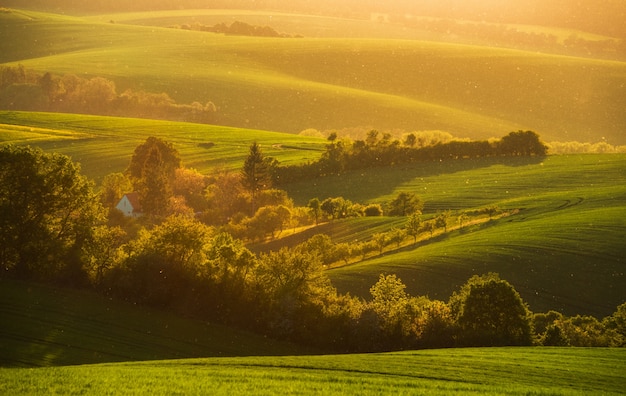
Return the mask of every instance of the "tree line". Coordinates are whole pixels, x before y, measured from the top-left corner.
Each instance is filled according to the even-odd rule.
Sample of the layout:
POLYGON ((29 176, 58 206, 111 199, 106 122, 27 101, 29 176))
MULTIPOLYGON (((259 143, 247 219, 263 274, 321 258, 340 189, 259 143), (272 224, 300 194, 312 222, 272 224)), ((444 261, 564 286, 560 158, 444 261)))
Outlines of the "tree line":
POLYGON ((405 26, 448 35, 455 35, 482 40, 494 41, 517 48, 522 48, 588 56, 595 56, 622 59, 626 56, 626 40, 608 38, 604 39, 592 39, 573 33, 564 39, 560 39, 554 34, 543 32, 539 33, 535 32, 524 31, 506 24, 479 22, 458 21, 451 19, 438 19, 420 18, 404 15, 394 15, 390 17, 392 21, 405 26))
MULTIPOLYGON (((114 208, 124 194, 131 191, 137 192, 144 216, 158 219, 173 215, 193 216, 208 225, 217 227, 235 237, 248 242, 259 242, 279 237, 284 231, 352 217, 403 216, 408 219, 405 226, 378 233, 375 238, 346 246, 329 242, 324 261, 324 265, 359 260, 375 253, 382 254, 384 249, 393 244, 399 247, 412 237, 414 244, 422 234, 434 235, 439 229, 447 233, 449 225, 458 223, 459 228, 488 215, 489 219, 499 213, 499 209, 492 207, 457 213, 444 211, 422 219, 423 202, 414 192, 402 191, 388 202, 363 204, 353 202, 343 197, 312 198, 305 206, 297 206, 284 190, 275 188, 272 176, 273 158, 265 157, 259 143, 252 143, 241 170, 237 173, 219 170, 205 176, 195 170, 184 167, 178 151, 169 142, 150 136, 145 142, 136 147, 126 172, 105 175, 101 187, 101 201, 106 208, 114 208)), ((119 212, 116 216, 123 222, 123 218, 119 212)))
POLYGON ((294 181, 329 175, 337 175, 347 171, 379 166, 389 166, 428 161, 442 161, 469 158, 499 157, 503 156, 526 157, 541 157, 547 154, 547 147, 533 131, 521 131, 512 132, 496 141, 469 141, 455 140, 431 144, 421 141, 418 135, 414 133, 407 134, 403 139, 393 138, 390 133, 381 133, 376 130, 371 130, 364 139, 339 138, 337 133, 331 133, 327 140, 326 149, 319 160, 304 164, 281 166, 278 162, 274 162, 272 169, 274 179, 276 183, 289 183, 294 181))
POLYGON ((54 75, 48 72, 41 74, 25 69, 23 65, 0 67, 0 109, 11 110, 63 112, 73 113, 174 120, 205 123, 215 122, 217 109, 214 103, 208 102, 204 104, 197 102, 189 104, 178 104, 166 93, 154 93, 141 90, 137 91, 130 89, 118 94, 114 81, 101 77, 84 78, 73 74, 67 74, 62 76, 54 75))
MULTIPOLYGON (((472 277, 446 301, 432 300, 424 296, 411 296, 405 292, 406 285, 394 274, 382 274, 370 290, 370 298, 364 299, 336 292, 325 273, 323 262, 327 246, 320 235, 294 247, 260 254, 253 254, 242 241, 219 227, 203 223, 192 213, 177 213, 133 219, 123 219, 104 207, 105 192, 96 193, 93 185, 67 156, 26 146, 5 145, 0 150, 0 247, 1 277, 14 277, 91 288, 112 297, 169 310, 197 318, 242 327, 273 337, 291 340, 335 352, 376 351, 410 348, 479 345, 533 345, 625 346, 626 340, 626 303, 619 306, 615 313, 601 320, 587 316, 565 317, 558 312, 532 313, 511 284, 492 273, 472 277)), ((166 162, 168 144, 160 154, 156 148, 138 147, 133 156, 146 158, 139 177, 146 178, 151 166, 166 162)), ((416 214, 419 206, 403 205, 400 198, 395 209, 406 208, 416 214)), ((127 173, 132 177, 136 163, 131 160, 127 173)), ((148 189, 152 181, 138 180, 148 189)), ((251 179, 253 185, 261 180, 256 177, 251 179)))
POLYGON ((235 21, 229 25, 225 23, 219 23, 215 25, 206 25, 196 22, 190 24, 186 24, 170 26, 170 28, 208 32, 230 35, 263 37, 282 38, 303 38, 300 35, 294 36, 284 33, 280 33, 270 26, 258 26, 239 21, 235 21))

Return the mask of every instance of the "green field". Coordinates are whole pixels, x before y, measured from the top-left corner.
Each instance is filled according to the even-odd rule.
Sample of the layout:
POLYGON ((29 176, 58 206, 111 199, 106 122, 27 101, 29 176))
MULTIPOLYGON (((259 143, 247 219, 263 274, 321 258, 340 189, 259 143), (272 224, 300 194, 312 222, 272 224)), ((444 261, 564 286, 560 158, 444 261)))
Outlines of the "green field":
POLYGON ((219 358, 133 363, 110 364, 30 369, 0 369, 0 392, 7 394, 202 394, 357 394, 366 395, 393 394, 448 394, 452 393, 497 395, 501 394, 516 395, 540 394, 553 395, 622 394, 626 385, 623 374, 626 369, 626 351, 622 349, 506 348, 481 349, 455 349, 363 355, 277 357, 219 358))
MULTIPOLYGON (((337 18, 318 18, 277 14, 279 28, 289 19, 306 37, 302 39, 277 39, 228 36, 159 27, 186 19, 182 12, 173 12, 170 19, 163 13, 125 14, 83 18, 23 11, 0 14, 1 36, 16 38, 0 42, 0 64, 22 64, 32 70, 105 77, 114 80, 120 93, 127 88, 166 92, 180 103, 213 101, 218 107, 217 124, 276 131, 298 132, 307 128, 327 129, 351 127, 415 130, 444 130, 461 137, 489 138, 520 129, 536 131, 547 140, 607 141, 612 144, 625 144, 622 102, 626 102, 626 66, 624 62, 588 59, 532 52, 419 40, 423 35, 399 36, 397 27, 370 24, 337 18), (329 26, 332 32, 353 24, 356 32, 373 29, 371 34, 357 33, 341 36, 325 33, 313 33, 321 26, 329 26), (109 23, 110 19, 142 24, 109 23)), ((199 13, 198 20, 231 22, 234 18, 260 23, 269 17, 264 13, 239 11, 228 15, 199 13), (243 13, 252 19, 239 18, 243 13)), ((191 23, 198 12, 189 10, 188 17, 191 23)))
MULTIPOLYGON (((108 173, 124 171, 135 148, 151 135, 170 141, 180 153, 184 165, 206 174, 218 168, 239 171, 252 142, 259 141, 264 153, 287 165, 315 161, 323 153, 327 140, 296 135, 304 129, 440 130, 475 139, 501 137, 514 130, 535 130, 544 141, 606 142, 625 146, 626 62, 621 62, 448 42, 434 34, 365 20, 242 10, 191 10, 76 16, 3 9, 0 16, 0 65, 23 65, 30 70, 112 79, 120 93, 127 89, 166 92, 179 103, 214 101, 218 109, 215 125, 68 114, 0 111, 0 144, 32 145, 71 156, 97 184, 108 173), (306 37, 293 39, 228 36, 166 28, 170 25, 198 22, 209 25, 237 20, 306 37)), ((334 356, 218 324, 201 322, 83 291, 3 279, 0 283, 0 394, 452 394, 623 394, 626 387, 626 350, 599 348, 466 348, 334 356)), ((311 199, 342 196, 355 202, 384 204, 403 191, 415 192, 425 203, 424 220, 448 209, 455 214, 496 205, 512 215, 457 229, 428 238, 325 272, 340 292, 367 298, 380 273, 397 274, 411 295, 445 300, 473 275, 493 271, 512 284, 534 313, 555 309, 566 315, 608 316, 626 299, 625 248, 626 224, 626 154, 590 154, 536 158, 484 158, 366 169, 282 186, 299 206, 311 199)), ((320 231, 330 235, 335 242, 360 242, 404 224, 404 218, 380 217, 339 220, 300 232, 284 231, 281 239, 250 247, 257 252, 296 244, 320 231)), ((559 39, 583 33, 559 28, 559 39)), ((525 26, 528 31, 549 32, 548 27, 525 26)))
MULTIPOLYGON (((542 160, 528 159, 487 159, 423 163, 403 167, 373 168, 283 186, 298 205, 306 205, 309 199, 339 196, 361 203, 386 203, 402 190, 416 192, 425 203, 425 218, 443 210, 462 211, 496 205, 503 209, 520 211, 516 215, 452 232, 423 243, 327 272, 340 291, 367 297, 369 289, 377 280, 380 273, 396 273, 405 282, 410 293, 445 300, 472 275, 494 271, 513 284, 535 313, 555 309, 569 315, 590 314, 600 318, 612 313, 618 305, 626 301, 626 279, 623 260, 626 252, 623 241, 626 234, 626 156, 622 154, 550 156, 542 160)), ((67 154, 81 163, 85 175, 98 181, 107 173, 124 171, 134 148, 151 134, 170 140, 181 153, 184 164, 206 173, 217 167, 239 169, 253 139, 260 142, 266 155, 273 156, 285 163, 297 163, 319 158, 326 142, 322 139, 287 134, 194 124, 116 118, 33 113, 0 112, 0 142, 29 143, 67 154), (209 141, 216 144, 208 150, 197 145, 209 141)), ((383 218, 379 219, 359 219, 337 222, 271 243, 255 250, 275 249, 283 244, 293 245, 318 232, 328 233, 337 242, 364 241, 376 233, 403 226, 403 219, 383 218)))
POLYGON ((73 160, 80 163, 84 174, 97 181, 109 173, 123 171, 128 165, 134 149, 149 136, 156 136, 173 143, 183 158, 184 165, 206 173, 215 168, 235 169, 241 167, 252 143, 256 141, 261 145, 265 154, 276 158, 284 164, 318 159, 326 142, 322 139, 282 133, 209 125, 109 117, 85 116, 45 113, 8 112, 0 110, 0 143, 26 144, 35 145, 45 150, 56 151, 71 156, 73 160), (215 143, 212 147, 200 146, 206 143, 215 143))
MULTIPOLYGON (((431 164, 418 164, 400 169, 374 169, 316 181, 317 186, 307 188, 304 183, 288 187, 291 194, 302 199, 317 192, 321 198, 330 193, 360 202, 385 202, 401 191, 414 191, 426 202, 425 215, 441 210, 458 211, 495 205, 503 209, 520 209, 518 214, 449 233, 426 242, 356 264, 332 270, 328 274, 339 290, 367 297, 369 287, 375 283, 380 273, 396 273, 407 285, 407 290, 414 295, 424 295, 445 300, 472 275, 495 271, 512 283, 535 312, 554 309, 570 314, 590 314, 602 317, 612 313, 618 305, 626 301, 624 268, 626 224, 626 157, 622 155, 579 155, 575 156, 549 156, 539 163, 512 159, 499 164, 490 159, 431 164)), ((340 241, 349 241, 351 225, 350 221, 332 226, 347 231, 337 231, 340 241)), ((366 238, 364 234, 355 234, 351 239, 366 238)))
MULTIPOLYGON (((19 367, 54 366, 147 360, 175 359, 196 357, 303 354, 310 351, 292 344, 271 340, 258 335, 223 326, 186 319, 172 314, 102 297, 91 292, 62 289, 31 283, 4 280, 0 282, 0 316, 3 325, 0 331, 0 366, 19 367)), ((0 393, 7 394, 5 390, 0 389, 0 393)))
POLYGON ((457 393, 506 394, 620 394, 625 386, 626 353, 625 349, 583 348, 466 348, 371 354, 337 355, 312 355, 305 349, 224 327, 200 323, 84 292, 6 280, 0 284, 2 328, 0 335, 0 394, 7 394, 263 394, 343 394, 357 392, 361 394, 440 394, 457 393), (23 368, 19 366, 48 366, 40 368, 23 368))

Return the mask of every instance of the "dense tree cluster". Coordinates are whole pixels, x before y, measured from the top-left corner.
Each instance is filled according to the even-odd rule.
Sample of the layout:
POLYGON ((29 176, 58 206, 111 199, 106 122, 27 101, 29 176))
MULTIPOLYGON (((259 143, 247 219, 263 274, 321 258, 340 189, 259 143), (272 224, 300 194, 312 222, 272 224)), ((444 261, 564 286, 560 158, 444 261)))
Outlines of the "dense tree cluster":
MULTIPOLYGON (((1 277, 15 277, 91 287, 111 296, 184 314, 192 317, 244 327, 274 337, 284 338, 333 351, 375 351, 410 348, 477 345, 553 345, 624 346, 626 342, 626 303, 619 306, 614 314, 602 320, 585 316, 567 317, 555 312, 532 314, 512 285, 493 274, 472 277, 446 302, 407 294, 405 285, 396 275, 382 275, 370 290, 371 298, 363 299, 338 293, 324 273, 324 264, 347 259, 352 248, 346 244, 334 244, 326 235, 317 235, 299 245, 256 255, 225 229, 204 223, 191 213, 170 213, 123 221, 106 211, 96 198, 93 188, 68 157, 31 148, 6 145, 0 151, 0 243, 1 277)), ((141 185, 152 176, 147 168, 156 167, 161 170, 171 191, 206 187, 206 179, 198 179, 196 174, 186 175, 176 151, 167 143, 154 138, 137 147, 127 173, 109 177, 101 198, 104 202, 117 193, 116 182, 141 185)), ((397 214, 407 218, 406 228, 372 236, 371 248, 382 250, 387 242, 396 243, 428 223, 449 225, 449 213, 422 222, 418 204, 410 215, 406 210, 397 214)), ((290 207, 283 205, 264 205, 260 205, 250 222, 276 221, 284 224, 290 207)), ((211 195, 227 197, 235 188, 231 173, 211 195)), ((257 196, 258 202, 285 198, 279 191, 267 189, 257 196)), ((416 200, 405 194, 394 204, 401 208, 416 200)), ((319 202, 310 204, 311 210, 325 206, 319 202)), ((185 200, 196 194, 189 192, 185 200)))
POLYGON ((352 140, 348 138, 339 138, 336 133, 330 133, 326 150, 318 161, 300 165, 280 166, 276 164, 272 171, 276 182, 286 183, 307 178, 340 174, 345 171, 380 166, 389 166, 426 161, 439 161, 455 159, 512 156, 541 157, 547 155, 547 146, 541 142, 538 135, 531 131, 522 131, 512 132, 497 141, 465 141, 453 140, 442 143, 438 141, 433 144, 423 141, 414 133, 407 134, 403 140, 395 138, 389 133, 381 133, 373 129, 367 135, 365 139, 352 140))
MULTIPOLYGON (((256 26, 240 21, 236 21, 229 25, 225 23, 220 23, 213 26, 205 25, 198 22, 187 24, 172 26, 172 28, 177 28, 181 29, 217 33, 229 35, 247 36, 285 38, 293 38, 294 36, 278 32, 270 26, 256 26)), ((295 36, 299 38, 303 36, 295 36)))
POLYGON ((50 73, 41 74, 26 70, 22 65, 0 67, 0 109, 13 110, 48 111, 134 117, 156 119, 179 120, 208 123, 215 120, 216 106, 211 102, 204 104, 197 102, 190 104, 178 104, 165 93, 153 93, 128 89, 121 94, 117 94, 115 82, 101 77, 84 78, 71 74, 57 76, 50 73))

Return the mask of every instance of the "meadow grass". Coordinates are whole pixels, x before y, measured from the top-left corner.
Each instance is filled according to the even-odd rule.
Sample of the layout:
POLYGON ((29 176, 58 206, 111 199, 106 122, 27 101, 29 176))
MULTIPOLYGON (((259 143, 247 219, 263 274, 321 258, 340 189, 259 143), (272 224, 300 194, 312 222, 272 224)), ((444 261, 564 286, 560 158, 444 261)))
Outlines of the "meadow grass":
POLYGON ((328 129, 359 126, 364 128, 419 130, 446 130, 458 136, 484 138, 501 135, 513 130, 532 129, 548 140, 599 141, 603 136, 611 144, 626 144, 621 132, 625 125, 620 104, 626 100, 621 86, 626 78, 626 64, 622 62, 587 59, 479 46, 389 38, 381 32, 379 38, 325 38, 281 39, 227 36, 192 31, 100 22, 87 18, 75 18, 30 12, 1 14, 5 36, 16 38, 0 44, 0 63, 21 63, 34 70, 106 77, 114 80, 120 92, 129 88, 168 93, 180 103, 213 101, 218 107, 217 124, 297 133, 306 128, 328 129))
POLYGON ((0 366, 55 366, 110 362, 217 356, 233 356, 295 354, 302 354, 310 351, 289 343, 276 341, 257 335, 224 326, 186 319, 176 315, 103 297, 90 292, 56 288, 44 285, 7 280, 0 280, 0 315, 2 322, 0 333, 0 366))
POLYGON ((265 155, 274 157, 284 164, 299 163, 318 159, 326 143, 324 139, 265 131, 199 124, 126 118, 91 116, 51 113, 5 112, 0 111, 0 143, 27 144, 40 147, 45 150, 56 151, 71 156, 73 160, 79 163, 84 174, 99 182, 107 173, 122 172, 127 167, 134 149, 149 136, 155 136, 173 143, 175 148, 180 152, 185 166, 207 173, 217 168, 237 170, 241 167, 252 143, 256 141, 260 144, 265 155), (208 143, 214 143, 211 147, 201 146, 208 143))
POLYGON ((444 173, 442 164, 420 165, 407 169, 403 182, 392 181, 392 171, 379 169, 377 180, 387 181, 378 191, 374 184, 361 183, 361 191, 342 189, 330 181, 324 187, 340 195, 345 192, 348 198, 355 199, 351 193, 373 202, 394 196, 398 191, 414 191, 425 200, 427 212, 450 209, 456 211, 495 205, 508 210, 520 210, 517 214, 443 234, 418 244, 352 265, 331 270, 327 273, 340 291, 366 296, 380 273, 395 273, 408 285, 407 290, 414 295, 424 295, 445 300, 472 275, 494 271, 513 284, 533 311, 555 309, 570 315, 589 314, 601 317, 614 313, 616 306, 626 301, 626 279, 623 270, 626 200, 626 158, 622 155, 579 155, 575 156, 549 156, 540 163, 516 166, 483 163, 483 167, 444 173))
POLYGON ((403 352, 361 355, 218 358, 58 367, 31 369, 0 369, 0 392, 15 394, 48 394, 52 393, 75 394, 335 394, 448 394, 452 393, 473 394, 549 394, 553 395, 620 394, 626 385, 623 375, 626 365, 625 351, 620 349, 539 348, 468 348, 403 352))

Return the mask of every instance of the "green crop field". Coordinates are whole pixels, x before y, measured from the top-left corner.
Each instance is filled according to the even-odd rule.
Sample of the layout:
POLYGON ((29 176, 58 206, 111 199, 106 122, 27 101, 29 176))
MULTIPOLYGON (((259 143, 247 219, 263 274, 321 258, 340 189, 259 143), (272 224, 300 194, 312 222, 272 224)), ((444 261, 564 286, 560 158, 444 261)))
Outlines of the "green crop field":
MULTIPOLYGON (((24 65, 27 70, 114 80, 118 94, 127 89, 166 93, 178 103, 213 102, 217 108, 214 125, 129 118, 0 110, 0 144, 28 144, 72 156, 86 176, 98 183, 108 173, 124 171, 135 148, 151 135, 173 142, 186 166, 207 174, 216 169, 239 170, 253 141, 283 165, 316 161, 325 150, 326 139, 297 135, 304 129, 438 130, 473 139, 501 137, 514 130, 534 130, 545 141, 605 142, 626 146, 624 107, 626 100, 626 62, 511 49, 454 42, 440 34, 365 20, 245 10, 184 10, 75 16, 0 8, 0 66, 24 65), (239 20, 304 38, 269 38, 234 36, 167 28, 172 25, 229 23, 239 20)), ((626 387, 626 352, 621 348, 469 348, 326 356, 317 351, 220 325, 201 322, 83 291, 4 279, 0 281, 0 394, 449 394, 623 394, 626 387)), ((626 299, 626 277, 624 270, 626 223, 626 154, 584 154, 538 158, 491 158, 437 162, 359 170, 282 186, 298 206, 313 198, 342 197, 360 203, 387 203, 402 191, 415 192, 425 203, 424 220, 449 209, 454 214, 496 205, 508 214, 461 228, 451 220, 449 232, 438 231, 412 245, 388 246, 382 254, 325 271, 339 291, 366 298, 380 274, 398 274, 410 294, 445 300, 473 275, 494 271, 513 285, 534 313, 555 309, 566 315, 608 316, 626 299)), ((405 223, 404 217, 342 219, 298 232, 284 230, 280 239, 250 246, 256 252, 294 245, 321 231, 337 242, 360 242, 405 223)), ((597 41, 609 38, 566 29, 536 26, 514 26, 526 32, 555 34, 560 42, 574 34, 597 41)))
MULTIPOLYGON (((303 354, 308 350, 288 343, 270 340, 261 336, 223 326, 185 319, 172 314, 102 297, 93 293, 56 288, 39 284, 2 280, 0 284, 0 316, 2 324, 0 331, 0 366, 30 367, 37 366, 54 366, 144 360, 189 358, 193 357, 303 354)), ((0 387, 0 393, 7 394, 7 390, 0 387)))
POLYGON ((235 169, 241 166, 252 142, 257 141, 262 147, 266 155, 274 157, 285 164, 302 162, 319 158, 326 142, 321 138, 305 137, 291 134, 209 125, 122 118, 43 113, 9 112, 0 112, 0 143, 28 144, 71 156, 73 160, 80 163, 84 174, 95 180, 100 180, 108 173, 121 172, 127 167, 134 149, 149 136, 156 136, 171 142, 181 154, 185 166, 206 173, 215 168, 235 169), (212 147, 203 145, 212 143, 212 147))
MULTIPOLYGON (((416 130, 446 130, 457 136, 479 138, 499 136, 517 129, 535 130, 547 140, 607 141, 612 144, 625 144, 623 133, 625 121, 621 104, 626 102, 626 66, 624 62, 588 59, 491 47, 484 47, 402 38, 378 25, 377 38, 361 33, 346 37, 318 34, 299 39, 289 39, 228 36, 160 27, 168 17, 161 13, 107 15, 105 19, 94 17, 72 17, 24 11, 0 14, 2 36, 16 38, 0 42, 0 64, 20 64, 32 70, 105 77, 114 80, 120 93, 127 88, 165 92, 181 103, 213 101, 218 108, 216 124, 297 133, 306 128, 326 129, 352 127, 416 130), (109 23, 119 18, 123 22, 144 24, 109 23)), ((305 35, 321 25, 321 19, 298 17, 305 35)), ((336 31, 347 23, 344 19, 327 18, 322 21, 336 31)), ((212 21, 231 22, 235 15, 209 15, 212 21)), ((173 23, 186 17, 180 12, 172 12, 173 23)), ((254 14, 260 23, 267 15, 254 14)), ((196 12, 188 11, 191 23, 196 12)), ((279 15, 278 20, 286 20, 289 16, 279 15)), ((201 22, 206 12, 197 16, 201 22)))
MULTIPOLYGON (((503 209, 520 209, 518 214, 455 231, 418 245, 349 266, 331 270, 329 276, 340 290, 366 296, 380 273, 396 273, 407 285, 411 294, 445 299, 472 275, 494 271, 513 284, 534 311, 555 309, 572 314, 591 314, 601 317, 613 312, 616 306, 626 301, 626 280, 624 269, 626 222, 626 157, 622 155, 580 155, 576 156, 549 156, 540 163, 520 163, 516 160, 499 164, 488 159, 466 163, 421 164, 401 169, 378 169, 347 175, 318 182, 324 191, 360 202, 382 202, 401 191, 414 191, 426 201, 426 214, 449 209, 455 211, 497 205, 503 209)), ((313 193, 313 189, 300 185, 291 187, 303 196, 313 193)))
POLYGON ((453 349, 362 355, 275 357, 220 358, 111 364, 29 369, 0 369, 0 392, 7 394, 174 394, 355 394, 368 395, 391 394, 506 394, 511 395, 548 394, 552 395, 621 394, 626 386, 623 374, 626 369, 626 351, 622 349, 506 348, 480 349, 453 349))
POLYGON ((625 387, 626 352, 622 349, 588 348, 481 348, 448 349, 374 354, 338 355, 312 355, 304 349, 224 327, 200 323, 84 292, 6 280, 0 284, 2 328, 0 332, 0 394, 59 394, 319 394, 388 394, 476 393, 485 394, 619 394, 625 387), (48 366, 40 368, 22 368, 18 366, 48 366))

